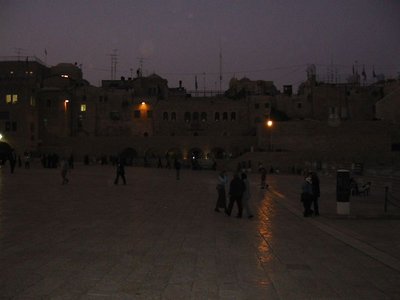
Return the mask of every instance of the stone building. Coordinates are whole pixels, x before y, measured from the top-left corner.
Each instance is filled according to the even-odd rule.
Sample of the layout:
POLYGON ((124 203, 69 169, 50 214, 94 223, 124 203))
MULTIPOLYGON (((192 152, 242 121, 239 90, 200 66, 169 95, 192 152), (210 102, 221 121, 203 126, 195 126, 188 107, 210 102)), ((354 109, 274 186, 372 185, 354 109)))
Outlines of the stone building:
POLYGON ((315 70, 308 70, 307 79, 299 88, 298 93, 293 93, 291 86, 286 86, 281 94, 271 81, 253 81, 247 78, 231 79, 227 92, 210 97, 201 97, 187 92, 180 82, 178 87, 169 87, 167 80, 155 74, 143 77, 139 71, 136 77, 117 80, 104 80, 101 87, 92 86, 84 78, 81 70, 77 64, 61 63, 49 68, 37 59, 29 58, 25 61, 11 60, 0 62, 0 131, 6 141, 20 153, 27 151, 40 153, 55 152, 65 156, 73 153, 79 160, 86 154, 94 156, 117 154, 125 151, 136 157, 162 158, 167 154, 180 156, 187 159, 231 159, 247 153, 247 155, 268 149, 275 153, 263 154, 272 157, 278 150, 283 162, 297 156, 297 160, 326 160, 330 157, 339 160, 375 159, 376 152, 384 153, 382 161, 390 161, 390 144, 394 142, 386 133, 388 126, 386 122, 376 121, 376 106, 382 112, 388 87, 381 84, 362 86, 357 82, 349 84, 329 84, 316 81, 315 70), (346 155, 337 155, 338 145, 347 145, 343 148, 346 155), (267 128, 264 122, 271 118, 275 123, 272 128, 267 128), (362 141, 356 146, 351 146, 353 140, 362 136, 362 141), (367 128, 373 128, 372 139, 365 138, 368 134, 367 128))

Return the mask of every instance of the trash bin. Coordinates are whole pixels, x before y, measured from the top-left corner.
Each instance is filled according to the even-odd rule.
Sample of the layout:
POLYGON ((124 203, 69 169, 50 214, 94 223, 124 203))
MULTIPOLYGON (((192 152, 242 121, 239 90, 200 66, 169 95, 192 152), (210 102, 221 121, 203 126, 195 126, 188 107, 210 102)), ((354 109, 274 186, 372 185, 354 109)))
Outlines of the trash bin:
POLYGON ((337 200, 337 213, 341 215, 349 215, 350 213, 350 192, 351 188, 350 187, 350 171, 348 170, 337 170, 337 186, 336 190, 337 200))

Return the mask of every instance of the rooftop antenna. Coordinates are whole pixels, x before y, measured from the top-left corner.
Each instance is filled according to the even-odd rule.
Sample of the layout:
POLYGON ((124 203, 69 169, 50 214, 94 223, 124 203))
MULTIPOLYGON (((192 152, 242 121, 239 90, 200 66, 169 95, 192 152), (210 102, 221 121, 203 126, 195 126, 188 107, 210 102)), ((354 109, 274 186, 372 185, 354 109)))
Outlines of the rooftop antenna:
POLYGON ((223 93, 222 92, 222 50, 221 41, 220 41, 219 58, 219 94, 223 93))
POLYGON ((145 58, 143 57, 139 57, 137 58, 139 61, 139 69, 137 71, 137 75, 138 77, 142 77, 143 75, 143 65, 145 58))
POLYGON ((25 49, 17 47, 15 48, 14 49, 14 50, 17 55, 18 60, 19 62, 22 53, 25 52, 25 49))
POLYGON ((107 55, 111 57, 111 80, 115 80, 116 78, 116 68, 118 60, 118 53, 117 55, 118 49, 113 49, 113 53, 107 55))

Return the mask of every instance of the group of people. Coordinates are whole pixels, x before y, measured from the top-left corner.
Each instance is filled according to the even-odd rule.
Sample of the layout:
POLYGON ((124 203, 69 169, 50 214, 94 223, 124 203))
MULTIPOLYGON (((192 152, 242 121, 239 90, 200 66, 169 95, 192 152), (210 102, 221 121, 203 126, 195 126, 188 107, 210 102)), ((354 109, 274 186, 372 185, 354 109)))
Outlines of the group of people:
POLYGON ((301 202, 303 203, 304 211, 303 213, 304 217, 319 216, 319 207, 318 202, 320 195, 320 185, 318 175, 314 172, 310 172, 306 174, 303 184, 302 183, 301 202))
POLYGON ((223 209, 226 215, 230 216, 234 205, 236 203, 238 210, 237 218, 242 218, 243 211, 245 211, 249 219, 253 218, 252 212, 250 208, 249 202, 251 194, 250 193, 250 185, 246 173, 235 173, 235 174, 229 185, 229 202, 227 206, 226 199, 226 193, 225 189, 228 183, 228 179, 225 170, 219 173, 217 187, 218 196, 215 209, 216 212, 220 212, 220 209, 223 209))

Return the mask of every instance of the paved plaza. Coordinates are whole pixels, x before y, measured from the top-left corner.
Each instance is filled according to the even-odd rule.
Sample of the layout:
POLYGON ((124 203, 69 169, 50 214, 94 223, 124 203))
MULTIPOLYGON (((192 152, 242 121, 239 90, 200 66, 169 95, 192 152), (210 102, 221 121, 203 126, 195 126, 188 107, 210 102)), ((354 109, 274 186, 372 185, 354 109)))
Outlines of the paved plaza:
POLYGON ((17 168, 13 175, 7 167, 0 168, 0 299, 400 299, 400 212, 392 207, 389 215, 383 212, 383 189, 377 185, 369 197, 355 197, 351 199, 351 217, 336 216, 335 177, 321 176, 321 217, 303 218, 299 196, 302 177, 293 175, 268 175, 269 190, 259 189, 259 174, 250 174, 251 190, 251 202, 255 215, 253 219, 231 217, 215 212, 217 172, 182 170, 180 180, 176 180, 174 170, 147 168, 126 168, 127 185, 114 185, 115 171, 112 166, 78 166, 70 173, 70 184, 61 185, 60 169, 43 169, 36 165, 29 169, 17 168))

